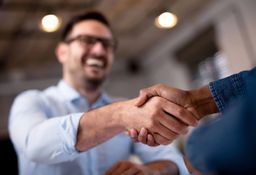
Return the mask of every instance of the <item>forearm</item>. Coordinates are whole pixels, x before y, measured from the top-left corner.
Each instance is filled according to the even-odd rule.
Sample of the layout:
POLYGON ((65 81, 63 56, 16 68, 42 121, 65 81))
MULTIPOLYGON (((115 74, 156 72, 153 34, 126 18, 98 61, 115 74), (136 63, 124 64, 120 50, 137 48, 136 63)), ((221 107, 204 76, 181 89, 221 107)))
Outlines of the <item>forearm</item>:
POLYGON ((157 161, 151 162, 144 165, 148 170, 150 175, 179 175, 179 171, 178 167, 174 162, 167 160, 159 160, 157 161))
POLYGON ((85 151, 105 141, 122 132, 126 130, 126 128, 122 118, 125 105, 129 103, 128 101, 124 102, 120 102, 108 105, 85 113, 84 114, 80 121, 79 126, 77 137, 77 141, 75 146, 78 151, 85 151))

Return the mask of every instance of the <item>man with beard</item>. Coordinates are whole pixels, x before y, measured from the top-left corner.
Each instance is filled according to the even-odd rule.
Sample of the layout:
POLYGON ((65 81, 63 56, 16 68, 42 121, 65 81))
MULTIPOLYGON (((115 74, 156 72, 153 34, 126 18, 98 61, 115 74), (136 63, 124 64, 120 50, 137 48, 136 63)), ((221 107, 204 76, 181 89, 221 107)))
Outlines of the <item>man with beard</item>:
POLYGON ((197 121, 191 113, 178 106, 159 97, 153 98, 140 108, 135 105, 137 98, 111 104, 114 100, 102 91, 102 84, 110 70, 113 62, 113 55, 116 47, 116 43, 108 22, 104 16, 97 12, 90 12, 75 17, 68 23, 63 33, 62 40, 56 48, 56 55, 63 68, 63 78, 56 86, 52 86, 42 91, 34 90, 29 90, 20 94, 15 100, 10 113, 9 128, 10 135, 18 156, 19 166, 19 174, 24 175, 74 175, 129 174, 148 174, 152 173, 165 174, 187 174, 182 157, 173 145, 156 147, 152 148, 142 144, 134 143, 123 133, 130 128, 140 129, 144 127, 149 129, 159 144, 168 144, 180 134, 186 133, 188 125, 196 125, 197 121), (128 160, 131 153, 139 156, 144 164, 137 164, 128 160))

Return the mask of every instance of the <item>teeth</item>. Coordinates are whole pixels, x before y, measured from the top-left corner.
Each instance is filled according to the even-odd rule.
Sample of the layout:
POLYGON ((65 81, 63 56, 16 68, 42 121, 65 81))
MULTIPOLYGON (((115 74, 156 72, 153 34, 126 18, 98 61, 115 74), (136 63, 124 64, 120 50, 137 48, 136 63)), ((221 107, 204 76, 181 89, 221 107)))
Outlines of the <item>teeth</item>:
POLYGON ((86 65, 91 66, 103 67, 104 66, 104 62, 100 60, 92 58, 90 58, 86 60, 86 65))

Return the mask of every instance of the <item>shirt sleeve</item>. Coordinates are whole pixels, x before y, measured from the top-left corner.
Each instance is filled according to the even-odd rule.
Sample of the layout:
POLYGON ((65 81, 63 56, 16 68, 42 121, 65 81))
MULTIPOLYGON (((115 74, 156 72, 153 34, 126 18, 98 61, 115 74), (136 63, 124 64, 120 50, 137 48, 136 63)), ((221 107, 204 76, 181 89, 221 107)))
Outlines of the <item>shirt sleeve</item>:
MULTIPOLYGON (((188 157, 192 165, 204 174, 217 174, 221 172, 223 174, 255 174, 256 170, 255 165, 255 157, 256 153, 255 149, 256 145, 256 131, 255 127, 256 119, 256 110, 255 106, 256 102, 256 96, 255 92, 256 86, 256 70, 255 68, 249 71, 245 71, 233 76, 229 77, 226 79, 222 80, 227 90, 233 90, 237 92, 233 93, 229 92, 219 95, 224 96, 230 94, 234 96, 237 95, 242 94, 240 98, 233 100, 228 99, 229 105, 220 116, 213 119, 196 128, 189 137, 185 149, 188 157), (236 80, 239 86, 244 86, 240 93, 236 91, 237 89, 233 87, 236 80), (229 81, 230 85, 227 84, 229 81)), ((218 86, 215 83, 214 86, 218 86)), ((225 91, 224 89, 219 91, 225 91)))
POLYGON ((249 174, 256 174, 255 161, 255 157, 256 153, 255 149, 256 145, 256 130, 255 126, 256 120, 256 110, 255 106, 256 102, 256 96, 255 92, 256 86, 256 75, 248 81, 248 91, 243 97, 231 102, 230 106, 218 117, 200 126, 194 130, 190 136, 186 145, 186 153, 192 165, 204 174, 230 174, 234 175, 249 174))
POLYGON ((76 137, 79 121, 82 115, 82 113, 50 118, 49 114, 49 110, 45 104, 40 96, 40 91, 29 91, 24 93, 23 93, 16 98, 13 105, 11 109, 9 121, 9 131, 11 139, 16 149, 19 153, 23 154, 33 161, 50 164, 55 163, 71 160, 75 158, 79 153, 75 150, 74 146, 76 142, 76 137))
POLYGON ((134 150, 135 154, 139 156, 143 163, 147 163, 152 161, 161 160, 169 160, 173 162, 177 165, 179 169, 180 175, 188 175, 189 173, 186 167, 184 162, 183 155, 179 151, 174 143, 173 143, 169 145, 162 145, 155 147, 151 147, 140 143, 136 143, 134 146, 134 150))
POLYGON ((220 112, 223 112, 226 108, 229 103, 242 96, 244 96, 247 90, 246 85, 246 81, 250 75, 251 74, 254 72, 256 72, 256 68, 255 68, 249 71, 243 71, 237 74, 234 74, 228 77, 212 82, 209 83, 209 88, 212 94, 216 104, 220 112))

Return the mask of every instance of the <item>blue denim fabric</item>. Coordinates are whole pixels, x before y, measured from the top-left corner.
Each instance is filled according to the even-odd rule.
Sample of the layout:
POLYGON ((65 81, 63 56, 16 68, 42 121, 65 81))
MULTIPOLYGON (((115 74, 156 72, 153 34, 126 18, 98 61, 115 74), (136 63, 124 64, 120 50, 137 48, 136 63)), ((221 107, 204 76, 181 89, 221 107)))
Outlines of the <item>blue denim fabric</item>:
POLYGON ((233 75, 223 79, 212 82, 210 82, 209 87, 216 103, 218 108, 220 112, 224 112, 223 111, 229 103, 235 99, 245 94, 245 80, 243 80, 247 77, 248 73, 249 72, 242 72, 242 73, 236 74, 233 75), (244 75, 242 76, 241 74, 242 74, 244 75))
POLYGON ((192 165, 204 174, 212 174, 212 173, 220 175, 241 175, 245 174, 247 175, 256 174, 256 163, 255 159, 256 155, 256 107, 255 109, 256 101, 256 95, 255 91, 256 87, 256 69, 252 69, 251 71, 246 71, 218 81, 211 83, 212 91, 219 106, 218 107, 224 111, 221 115, 214 120, 199 127, 193 131, 188 140, 185 150, 192 165))

